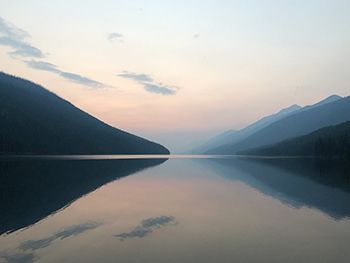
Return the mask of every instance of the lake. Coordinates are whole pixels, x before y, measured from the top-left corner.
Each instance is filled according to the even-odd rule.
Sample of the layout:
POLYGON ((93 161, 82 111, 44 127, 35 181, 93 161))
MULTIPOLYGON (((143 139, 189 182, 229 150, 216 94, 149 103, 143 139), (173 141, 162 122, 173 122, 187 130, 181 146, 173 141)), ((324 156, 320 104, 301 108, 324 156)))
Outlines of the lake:
POLYGON ((306 263, 315 262, 350 262, 350 165, 342 160, 283 158, 245 158, 234 156, 145 156, 67 156, 41 156, 35 157, 0 157, 0 262, 155 262, 260 262, 306 263))

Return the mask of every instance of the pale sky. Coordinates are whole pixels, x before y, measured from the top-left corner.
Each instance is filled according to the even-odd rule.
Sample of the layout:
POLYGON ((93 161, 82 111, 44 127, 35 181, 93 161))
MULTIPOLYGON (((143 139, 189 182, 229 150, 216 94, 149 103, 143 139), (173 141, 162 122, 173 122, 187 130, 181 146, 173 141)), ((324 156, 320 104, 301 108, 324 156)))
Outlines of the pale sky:
POLYGON ((235 129, 239 129, 257 120, 294 104, 302 106, 312 104, 333 94, 350 96, 350 0, 288 0, 262 1, 258 0, 224 1, 117 1, 73 0, 67 1, 45 0, 0 0, 0 70, 36 82, 82 109, 115 127, 140 135, 148 134, 235 129))

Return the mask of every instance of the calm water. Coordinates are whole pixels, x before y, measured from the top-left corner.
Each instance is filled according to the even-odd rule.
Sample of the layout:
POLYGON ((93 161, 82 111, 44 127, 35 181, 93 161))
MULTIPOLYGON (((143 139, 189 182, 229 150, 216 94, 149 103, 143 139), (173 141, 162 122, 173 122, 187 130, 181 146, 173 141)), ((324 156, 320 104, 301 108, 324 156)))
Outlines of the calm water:
POLYGON ((175 158, 165 159, 161 156, 144 159, 118 159, 114 156, 95 156, 91 158, 77 156, 73 158, 63 157, 56 159, 47 157, 25 158, 0 158, 0 262, 167 262, 304 262, 350 262, 350 185, 349 164, 340 160, 282 159, 256 159, 214 156, 210 158, 175 158))

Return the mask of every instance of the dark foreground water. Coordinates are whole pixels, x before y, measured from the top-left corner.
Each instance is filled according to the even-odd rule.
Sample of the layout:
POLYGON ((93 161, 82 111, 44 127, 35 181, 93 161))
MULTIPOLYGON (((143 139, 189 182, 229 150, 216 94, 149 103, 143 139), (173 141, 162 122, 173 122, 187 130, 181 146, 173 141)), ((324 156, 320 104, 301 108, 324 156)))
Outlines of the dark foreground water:
POLYGON ((168 160, 161 156, 144 159, 118 159, 114 156, 62 158, 54 159, 49 157, 27 158, 0 158, 0 262, 145 262, 257 262, 262 263, 287 262, 350 262, 350 166, 343 160, 287 159, 259 159, 213 156, 209 158, 172 158, 168 160))

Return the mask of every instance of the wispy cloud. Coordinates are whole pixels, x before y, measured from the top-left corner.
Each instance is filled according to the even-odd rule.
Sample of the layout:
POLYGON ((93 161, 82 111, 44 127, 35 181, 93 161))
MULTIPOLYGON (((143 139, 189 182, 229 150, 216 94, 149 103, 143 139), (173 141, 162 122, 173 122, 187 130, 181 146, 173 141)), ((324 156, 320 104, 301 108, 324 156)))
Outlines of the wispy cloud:
POLYGON ((41 61, 29 60, 31 61, 22 61, 24 62, 31 68, 41 70, 53 72, 59 74, 62 72, 58 69, 56 68, 58 67, 52 64, 47 62, 41 61))
POLYGON ((125 239, 137 237, 142 238, 153 232, 154 227, 155 228, 159 228, 163 226, 169 225, 171 223, 177 224, 174 217, 172 216, 161 216, 159 217, 151 218, 143 220, 140 225, 136 227, 131 231, 130 232, 126 232, 116 235, 113 236, 118 238, 122 241, 126 240, 125 239))
POLYGON ((75 83, 87 86, 93 88, 115 88, 105 84, 77 74, 62 71, 55 65, 51 63, 42 61, 38 61, 33 59, 29 60, 23 59, 28 57, 39 58, 43 58, 47 56, 39 49, 25 42, 24 43, 24 39, 30 37, 29 33, 4 20, 4 19, 0 17, 0 45, 8 46, 14 49, 14 51, 8 53, 11 58, 20 60, 25 63, 29 67, 33 69, 47 71, 55 73, 67 80, 75 83))
POLYGON ((175 86, 162 85, 161 83, 157 84, 145 83, 141 83, 144 85, 144 89, 149 92, 158 94, 167 95, 171 95, 176 94, 176 93, 179 89, 179 87, 175 86))
POLYGON ((180 88, 176 86, 164 85, 161 83, 154 83, 154 79, 149 76, 150 75, 142 74, 138 74, 133 72, 123 71, 123 73, 117 75, 117 76, 125 78, 131 79, 142 85, 147 92, 165 95, 174 95, 180 88))
POLYGON ((44 58, 45 56, 41 50, 25 42, 24 39, 30 37, 29 33, 23 30, 18 28, 12 24, 7 22, 0 17, 0 32, 3 36, 0 37, 0 45, 8 46, 12 47, 15 51, 7 53, 12 57, 14 56, 25 57, 29 57, 44 58))
POLYGON ((28 61, 22 60, 23 62, 27 64, 28 67, 39 70, 47 71, 55 73, 69 81, 79 84, 80 84, 93 88, 115 88, 113 87, 105 84, 77 74, 60 71, 57 66, 51 63, 46 62, 42 61, 38 61, 31 59, 33 60, 28 61))
POLYGON ((132 79, 138 82, 140 81, 147 82, 152 82, 153 80, 149 75, 143 74, 138 74, 131 72, 125 71, 124 70, 122 74, 118 74, 117 76, 121 76, 120 77, 132 79))
POLYGON ((108 39, 110 42, 114 42, 117 41, 123 43, 123 35, 118 33, 111 33, 108 35, 108 39))
POLYGON ((24 44, 25 45, 20 45, 22 46, 13 52, 10 52, 9 55, 12 56, 30 57, 43 58, 47 56, 43 54, 41 50, 30 45, 24 44))
POLYGON ((9 46, 13 48, 17 48, 16 49, 20 47, 21 46, 21 42, 17 40, 11 38, 7 36, 3 36, 1 37, 0 38, 0 45, 9 46))
POLYGON ((83 77, 77 74, 70 73, 66 72, 62 72, 61 71, 60 76, 72 82, 80 84, 94 88, 112 88, 114 87, 101 83, 102 82, 95 81, 86 77, 83 77))
POLYGON ((22 40, 25 38, 30 37, 29 33, 23 30, 18 28, 14 25, 12 23, 5 21, 1 16, 0 18, 0 33, 4 34, 8 36, 12 39, 18 40, 22 40))

